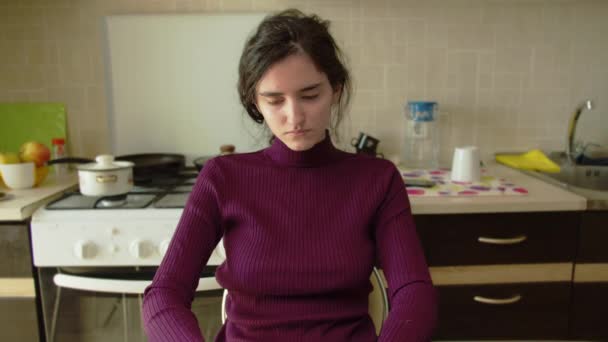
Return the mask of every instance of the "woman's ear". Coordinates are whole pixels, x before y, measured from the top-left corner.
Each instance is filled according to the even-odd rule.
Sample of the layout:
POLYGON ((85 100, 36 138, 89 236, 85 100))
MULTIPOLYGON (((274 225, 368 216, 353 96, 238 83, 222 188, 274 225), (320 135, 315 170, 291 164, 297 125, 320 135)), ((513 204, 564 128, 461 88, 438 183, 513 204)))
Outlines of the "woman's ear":
POLYGON ((342 85, 340 84, 341 85, 337 85, 333 88, 332 101, 332 105, 338 104, 338 103, 340 100, 341 95, 342 91, 342 85))
POLYGON ((261 115, 262 115, 258 104, 257 97, 257 96, 251 101, 253 102, 251 102, 256 111, 261 115))
POLYGON ((265 121, 265 119, 263 114, 260 110, 257 101, 252 101, 250 108, 254 110, 259 117, 260 121, 259 123, 264 123, 265 121))

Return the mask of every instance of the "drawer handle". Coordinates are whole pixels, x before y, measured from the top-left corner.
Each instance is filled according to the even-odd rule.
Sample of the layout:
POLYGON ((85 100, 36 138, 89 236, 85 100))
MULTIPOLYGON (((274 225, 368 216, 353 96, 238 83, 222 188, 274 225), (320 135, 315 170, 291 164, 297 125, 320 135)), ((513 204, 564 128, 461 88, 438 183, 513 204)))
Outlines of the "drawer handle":
POLYGON ((499 299, 480 296, 474 296, 473 298, 476 302, 493 305, 506 305, 515 303, 521 300, 522 296, 518 294, 510 298, 499 299))
POLYGON ((500 245, 509 245, 521 243, 527 239, 527 235, 522 235, 511 238, 495 238, 479 236, 478 241, 481 243, 500 245))

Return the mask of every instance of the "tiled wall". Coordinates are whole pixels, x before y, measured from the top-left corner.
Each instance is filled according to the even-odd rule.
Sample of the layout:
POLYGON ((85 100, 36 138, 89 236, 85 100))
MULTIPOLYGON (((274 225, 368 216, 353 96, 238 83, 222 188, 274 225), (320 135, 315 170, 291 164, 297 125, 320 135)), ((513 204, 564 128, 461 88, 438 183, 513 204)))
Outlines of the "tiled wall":
POLYGON ((587 140, 608 145, 608 31, 608 1, 598 0, 427 0, 171 0, 1 0, 0 5, 0 101, 59 101, 68 103, 70 147, 72 155, 91 156, 107 150, 107 110, 103 62, 101 21, 104 15, 131 13, 166 13, 277 10, 293 6, 315 13, 333 21, 333 31, 348 56, 356 86, 349 119, 344 122, 342 137, 345 145, 361 130, 381 139, 381 148, 385 155, 398 155, 403 135, 403 105, 407 100, 436 99, 441 105, 442 160, 449 161, 454 146, 472 144, 480 146, 485 157, 496 151, 523 150, 538 147, 548 150, 563 149, 568 118, 574 107, 585 98, 594 98, 598 109, 581 117, 579 132, 587 140))

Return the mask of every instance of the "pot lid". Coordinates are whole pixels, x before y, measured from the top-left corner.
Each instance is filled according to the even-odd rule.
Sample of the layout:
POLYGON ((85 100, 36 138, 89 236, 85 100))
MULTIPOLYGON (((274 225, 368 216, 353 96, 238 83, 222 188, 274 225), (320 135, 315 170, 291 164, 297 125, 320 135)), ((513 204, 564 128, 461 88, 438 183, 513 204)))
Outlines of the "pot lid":
POLYGON ((114 161, 114 156, 110 155, 100 155, 95 158, 96 162, 79 165, 77 167, 78 170, 87 171, 110 171, 131 168, 134 166, 134 163, 127 161, 114 161))

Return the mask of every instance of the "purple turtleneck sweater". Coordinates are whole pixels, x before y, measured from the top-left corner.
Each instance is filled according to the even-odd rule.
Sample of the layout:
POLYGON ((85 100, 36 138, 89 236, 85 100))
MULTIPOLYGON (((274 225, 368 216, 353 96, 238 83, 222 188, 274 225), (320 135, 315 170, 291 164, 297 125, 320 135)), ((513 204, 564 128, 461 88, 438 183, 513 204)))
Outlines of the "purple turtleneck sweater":
POLYGON ((204 341, 197 320, 190 308, 200 273, 222 236, 228 258, 216 269, 216 280, 230 292, 226 302, 227 319, 214 341, 312 341, 316 342, 429 341, 436 319, 436 295, 416 232, 405 187, 399 172, 391 162, 363 155, 347 153, 336 149, 327 133, 325 139, 306 151, 293 151, 277 138, 270 147, 261 151, 217 157, 207 162, 199 176, 183 212, 167 253, 144 297, 143 316, 150 341, 204 341), (388 284, 390 311, 378 338, 368 312, 368 296, 371 290, 370 275, 374 264, 382 269, 388 284))

